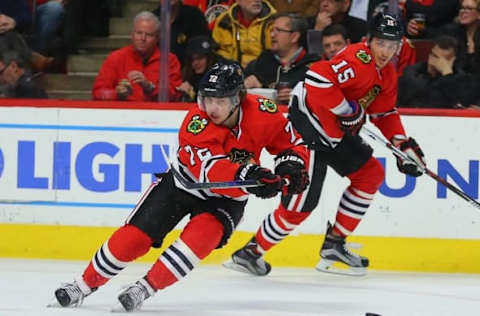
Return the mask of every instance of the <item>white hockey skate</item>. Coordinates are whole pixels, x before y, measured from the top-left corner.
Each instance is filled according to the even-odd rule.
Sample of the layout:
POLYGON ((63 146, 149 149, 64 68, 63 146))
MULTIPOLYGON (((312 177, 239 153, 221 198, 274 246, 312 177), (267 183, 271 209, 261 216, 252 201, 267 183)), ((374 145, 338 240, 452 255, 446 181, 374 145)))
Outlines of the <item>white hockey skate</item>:
MULTIPOLYGON (((87 286, 83 280, 77 280, 71 283, 66 283, 62 285, 62 286, 55 290, 54 294, 57 301, 60 306, 65 307, 76 307, 80 306, 83 302, 84 298, 90 294, 97 289, 91 289, 87 286)), ((54 305, 50 303, 49 307, 54 307, 54 305)))
POLYGON ((329 273, 354 276, 363 276, 367 274, 367 268, 369 264, 368 258, 359 255, 351 251, 350 250, 345 242, 345 238, 332 235, 330 232, 332 228, 329 222, 326 236, 320 252, 321 259, 315 268, 319 271, 329 273))
POLYGON ((140 308, 145 300, 154 295, 156 291, 152 288, 150 284, 143 278, 135 283, 127 287, 123 292, 119 294, 118 299, 123 307, 127 312, 131 312, 140 308))
POLYGON ((263 259, 262 255, 257 253, 254 249, 258 246, 256 242, 255 237, 251 239, 247 245, 233 253, 231 259, 223 263, 223 267, 233 270, 257 276, 264 276, 268 274, 271 270, 271 265, 263 259))

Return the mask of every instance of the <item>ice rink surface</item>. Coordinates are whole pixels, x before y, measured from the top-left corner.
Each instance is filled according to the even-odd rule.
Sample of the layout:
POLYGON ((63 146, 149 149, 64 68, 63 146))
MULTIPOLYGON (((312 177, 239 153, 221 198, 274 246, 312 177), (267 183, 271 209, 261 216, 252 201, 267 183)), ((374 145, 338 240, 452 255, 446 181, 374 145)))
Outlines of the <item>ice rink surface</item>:
MULTIPOLYGON (((268 277, 253 277, 225 269, 220 266, 201 266, 182 281, 162 291, 146 301, 141 310, 129 315, 208 316, 295 316, 322 315, 363 316, 370 313, 386 316, 439 315, 480 315, 480 275, 371 272, 366 277, 353 277, 324 274, 311 269, 296 269, 274 268, 268 277)), ((150 265, 132 264, 113 280, 87 298, 80 308, 47 308, 46 305, 53 301, 53 290, 63 282, 70 281, 82 272, 88 262, 0 259, 0 316, 61 315, 65 316, 116 315, 112 311, 118 307, 116 297, 123 287, 143 276, 150 265)))

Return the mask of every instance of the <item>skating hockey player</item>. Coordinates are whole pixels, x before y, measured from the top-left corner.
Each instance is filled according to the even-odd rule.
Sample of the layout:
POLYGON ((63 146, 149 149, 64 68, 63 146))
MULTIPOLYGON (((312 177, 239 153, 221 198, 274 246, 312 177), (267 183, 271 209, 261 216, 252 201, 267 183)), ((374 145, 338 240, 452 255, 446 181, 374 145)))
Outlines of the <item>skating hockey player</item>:
POLYGON ((84 298, 122 271, 128 263, 147 253, 151 247, 160 247, 165 235, 172 230, 184 216, 191 216, 179 238, 163 252, 144 277, 128 287, 117 297, 126 312, 138 309, 146 299, 183 278, 204 258, 215 249, 224 246, 242 217, 249 192, 261 198, 272 198, 282 190, 297 194, 305 189, 309 181, 305 167, 308 163, 308 150, 283 114, 279 112, 275 103, 262 97, 246 94, 243 84, 243 75, 240 66, 216 64, 204 75, 199 87, 199 106, 192 108, 187 114, 179 131, 178 170, 185 178, 197 183, 254 179, 264 185, 255 187, 241 188, 188 190, 169 171, 150 186, 126 221, 97 251, 81 277, 56 289, 54 293, 59 304, 64 307, 79 306, 84 298), (259 165, 260 152, 264 149, 276 156, 278 163, 274 172, 259 165))
MULTIPOLYGON (((307 217, 317 204, 325 174, 325 163, 340 175, 349 179, 350 183, 341 197, 334 224, 327 223, 325 239, 320 251, 320 260, 316 267, 320 271, 353 275, 364 275, 369 264, 369 259, 348 250, 345 239, 353 232, 364 216, 384 178, 384 171, 378 160, 372 157, 372 148, 366 144, 358 134, 368 114, 371 120, 394 145, 411 156, 417 161, 424 165, 422 150, 414 139, 406 135, 399 115, 395 107, 397 92, 397 78, 394 66, 390 62, 399 47, 403 32, 398 20, 390 15, 379 14, 374 22, 367 42, 350 45, 330 60, 314 63, 306 75, 306 79, 295 87, 289 107, 289 117, 295 127, 301 134, 306 144, 312 149, 311 162, 315 167, 310 186, 301 196, 304 200, 296 198, 288 200, 284 197, 279 208, 267 216, 252 239, 247 245, 233 253, 232 259, 224 266, 256 275, 267 275, 270 271, 270 265, 263 260, 263 254, 286 237, 307 217), (290 201, 304 201, 299 207, 290 201), (340 267, 332 266, 336 262, 340 263, 340 267)), ((418 167, 412 163, 397 158, 397 166, 401 172, 416 177, 422 174, 418 167)))

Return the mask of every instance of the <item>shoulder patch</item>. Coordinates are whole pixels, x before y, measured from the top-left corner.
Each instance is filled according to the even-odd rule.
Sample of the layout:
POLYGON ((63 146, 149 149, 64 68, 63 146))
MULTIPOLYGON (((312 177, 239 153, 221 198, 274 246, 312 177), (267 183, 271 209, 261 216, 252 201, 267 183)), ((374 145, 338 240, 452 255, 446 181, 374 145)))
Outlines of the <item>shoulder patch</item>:
POLYGON ((209 24, 215 21, 216 18, 222 13, 228 10, 228 6, 223 4, 216 4, 212 6, 211 6, 205 10, 205 16, 209 24))
POLYGON ((189 132, 195 135, 196 135, 202 132, 206 127, 208 123, 208 120, 204 118, 202 118, 198 115, 194 115, 189 123, 188 122, 187 128, 187 132, 189 132))
POLYGON ((278 112, 278 107, 274 101, 270 99, 262 98, 258 98, 257 100, 259 103, 259 110, 263 112, 274 113, 278 112))
POLYGON ((372 59, 371 55, 370 55, 364 50, 358 50, 355 55, 361 62, 365 64, 369 64, 370 63, 372 59))

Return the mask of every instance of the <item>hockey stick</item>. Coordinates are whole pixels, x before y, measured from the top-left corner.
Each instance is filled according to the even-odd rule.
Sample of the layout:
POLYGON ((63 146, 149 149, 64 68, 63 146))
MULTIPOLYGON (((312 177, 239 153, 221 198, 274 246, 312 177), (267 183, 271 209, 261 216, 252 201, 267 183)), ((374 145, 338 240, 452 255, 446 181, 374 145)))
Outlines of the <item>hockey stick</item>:
POLYGON ((255 180, 245 180, 243 181, 239 180, 235 181, 215 182, 193 182, 184 177, 180 172, 173 167, 173 165, 170 165, 170 169, 177 180, 187 189, 199 190, 203 189, 220 188, 243 188, 252 187, 263 186, 264 184, 255 180))
MULTIPOLYGON (((264 184, 255 180, 240 180, 220 182, 193 182, 186 178, 176 169, 164 150, 163 146, 160 146, 163 155, 165 160, 168 164, 172 173, 177 180, 187 189, 197 190, 217 188, 243 188, 252 187, 263 186, 264 184)), ((282 186, 288 186, 289 183, 287 178, 282 178, 282 186)))
POLYGON ((410 161, 419 167, 421 171, 443 185, 462 198, 470 204, 480 210, 480 203, 450 183, 445 179, 442 178, 432 171, 427 168, 427 167, 420 164, 412 158, 389 142, 384 139, 384 137, 378 135, 374 132, 364 126, 361 131, 369 137, 378 142, 384 145, 390 150, 397 156, 404 160, 410 161))

